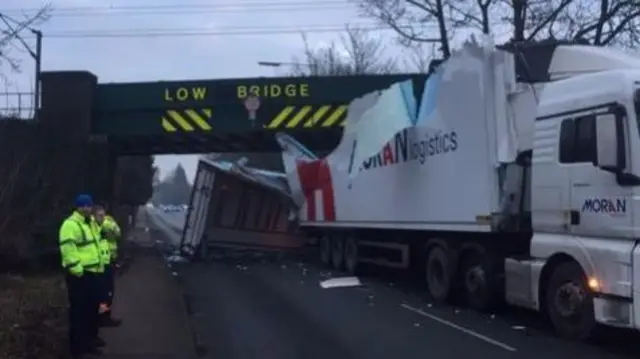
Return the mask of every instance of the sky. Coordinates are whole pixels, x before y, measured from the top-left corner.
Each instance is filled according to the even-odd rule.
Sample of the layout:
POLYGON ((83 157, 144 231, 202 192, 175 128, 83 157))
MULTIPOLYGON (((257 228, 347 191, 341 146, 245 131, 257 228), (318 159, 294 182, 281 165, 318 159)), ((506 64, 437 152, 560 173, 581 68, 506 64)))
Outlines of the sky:
MULTIPOLYGON (((38 27, 43 33, 42 70, 87 70, 97 75, 100 83, 159 81, 253 77, 269 77, 284 75, 286 68, 260 67, 258 61, 291 62, 293 57, 301 57, 304 45, 301 35, 302 31, 321 27, 337 29, 333 32, 307 33, 311 47, 321 47, 340 39, 341 34, 338 30, 347 24, 365 26, 375 25, 372 20, 359 17, 357 9, 349 0, 153 0, 54 0, 51 18, 38 27), (150 33, 150 30, 171 33, 188 31, 197 32, 199 36, 160 36, 93 38, 77 35, 150 33), (229 33, 244 29, 252 34, 239 36, 229 33), (272 33, 284 29, 289 33, 272 33)), ((22 73, 11 74, 3 92, 30 92, 33 88, 33 61, 19 44, 12 44, 11 54, 21 60, 22 73)), ((197 163, 197 156, 156 156, 156 162, 163 174, 167 174, 180 161, 192 181, 197 163)), ((46 2, 35 0, 1 0, 0 12, 17 19, 25 12, 40 8, 46 2)), ((394 57, 401 49, 396 46, 391 31, 380 31, 379 36, 388 39, 388 50, 394 57)), ((35 42, 34 38, 24 38, 32 46, 35 42)), ((1 72, 8 73, 5 66, 1 72)))

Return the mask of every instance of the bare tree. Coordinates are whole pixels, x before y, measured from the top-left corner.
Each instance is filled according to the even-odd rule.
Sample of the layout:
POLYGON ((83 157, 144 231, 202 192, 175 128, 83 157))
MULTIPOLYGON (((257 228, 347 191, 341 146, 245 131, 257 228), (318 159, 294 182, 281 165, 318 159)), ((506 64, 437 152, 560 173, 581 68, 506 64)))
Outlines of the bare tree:
POLYGON ((385 47, 382 39, 376 37, 367 31, 347 26, 345 33, 339 42, 334 42, 325 47, 315 48, 311 47, 306 35, 302 35, 305 47, 303 59, 295 59, 291 74, 295 76, 336 76, 392 73, 397 71, 396 62, 385 54, 385 47))
POLYGON ((417 44, 438 43, 443 57, 449 57, 452 39, 458 29, 475 30, 501 37, 505 35, 514 41, 528 41, 549 38, 584 40, 596 45, 616 44, 628 47, 636 47, 640 40, 640 1, 634 0, 404 0, 357 0, 365 15, 375 19, 394 30, 398 34, 402 44, 415 49, 417 44))
POLYGON ((364 14, 378 20, 383 24, 392 28, 399 36, 400 42, 407 47, 414 46, 418 43, 439 43, 443 57, 448 57, 451 52, 450 40, 452 28, 447 16, 450 12, 448 5, 451 0, 407 0, 403 1, 393 0, 359 0, 359 5, 364 14))
POLYGON ((584 39, 595 45, 605 45, 614 44, 631 47, 637 46, 640 39, 640 2, 632 0, 601 0, 597 1, 573 0, 557 18, 549 28, 549 35, 554 37, 584 39))
POLYGON ((416 44, 402 49, 402 55, 401 55, 403 67, 407 71, 419 73, 427 73, 430 69, 432 61, 437 57, 433 55, 438 52, 438 47, 436 43, 431 43, 427 44, 416 44))
MULTIPOLYGON (((493 17, 500 14, 504 11, 501 5, 498 0, 446 0, 446 9, 448 9, 448 15, 443 19, 450 23, 451 28, 476 28, 485 34, 490 34, 494 21, 493 17)), ((517 2, 518 0, 512 0, 517 2)))
POLYGON ((486 33, 508 24, 512 40, 519 41, 528 41, 549 38, 584 40, 596 45, 619 44, 633 47, 638 41, 640 33, 638 18, 640 14, 640 2, 632 0, 448 0, 454 16, 449 19, 456 28, 470 23, 479 27, 486 33), (489 18, 489 14, 494 14, 494 18, 489 18), (477 6, 469 5, 470 1, 477 6))
POLYGON ((549 37, 549 30, 553 28, 560 17, 567 12, 569 8, 576 0, 500 0, 496 5, 500 7, 500 11, 502 15, 499 19, 510 27, 511 39, 515 41, 520 41, 533 40, 545 37, 549 37))
POLYGON ((12 17, 0 12, 0 76, 7 76, 3 72, 1 66, 8 66, 11 71, 20 72, 20 61, 11 55, 11 49, 21 47, 30 48, 23 38, 25 32, 32 30, 34 26, 37 26, 49 19, 52 8, 50 4, 46 4, 37 11, 37 12, 19 17, 12 17))

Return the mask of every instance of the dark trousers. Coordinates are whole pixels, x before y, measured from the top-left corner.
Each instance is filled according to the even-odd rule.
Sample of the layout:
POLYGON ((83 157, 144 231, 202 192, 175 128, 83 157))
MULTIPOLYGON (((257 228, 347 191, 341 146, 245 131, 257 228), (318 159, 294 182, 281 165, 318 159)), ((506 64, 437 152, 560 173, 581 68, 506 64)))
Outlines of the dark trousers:
POLYGON ((106 303, 110 308, 112 304, 115 288, 115 278, 113 264, 108 264, 105 268, 105 270, 102 276, 102 286, 101 290, 103 294, 103 303, 106 303))
POLYGON ((70 350, 73 355, 79 355, 90 347, 91 341, 98 335, 98 311, 99 303, 96 290, 97 275, 86 272, 82 277, 76 277, 67 273, 66 280, 69 303, 69 342, 70 350))
POLYGON ((100 274, 98 279, 99 283, 99 303, 108 305, 109 311, 99 314, 99 325, 105 321, 111 319, 111 306, 113 301, 114 287, 114 270, 112 264, 107 264, 105 268, 104 272, 100 274))

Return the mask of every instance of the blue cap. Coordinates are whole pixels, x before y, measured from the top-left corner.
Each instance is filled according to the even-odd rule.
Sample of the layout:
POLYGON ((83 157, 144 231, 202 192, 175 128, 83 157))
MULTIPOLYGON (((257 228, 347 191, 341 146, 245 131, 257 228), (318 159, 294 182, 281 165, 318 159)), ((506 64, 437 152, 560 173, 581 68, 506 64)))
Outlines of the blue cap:
POLYGON ((93 200, 91 196, 87 194, 81 194, 75 197, 75 207, 77 208, 81 207, 92 206, 93 204, 93 200))

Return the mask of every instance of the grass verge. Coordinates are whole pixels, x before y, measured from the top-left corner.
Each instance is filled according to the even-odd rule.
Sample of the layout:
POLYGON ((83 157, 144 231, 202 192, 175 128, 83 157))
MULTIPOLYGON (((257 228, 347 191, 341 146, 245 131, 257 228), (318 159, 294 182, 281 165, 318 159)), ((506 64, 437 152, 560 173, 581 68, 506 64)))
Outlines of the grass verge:
POLYGON ((63 277, 59 275, 37 275, 31 276, 9 275, 0 275, 0 359, 44 359, 63 358, 67 357, 67 303, 66 290, 63 277))

